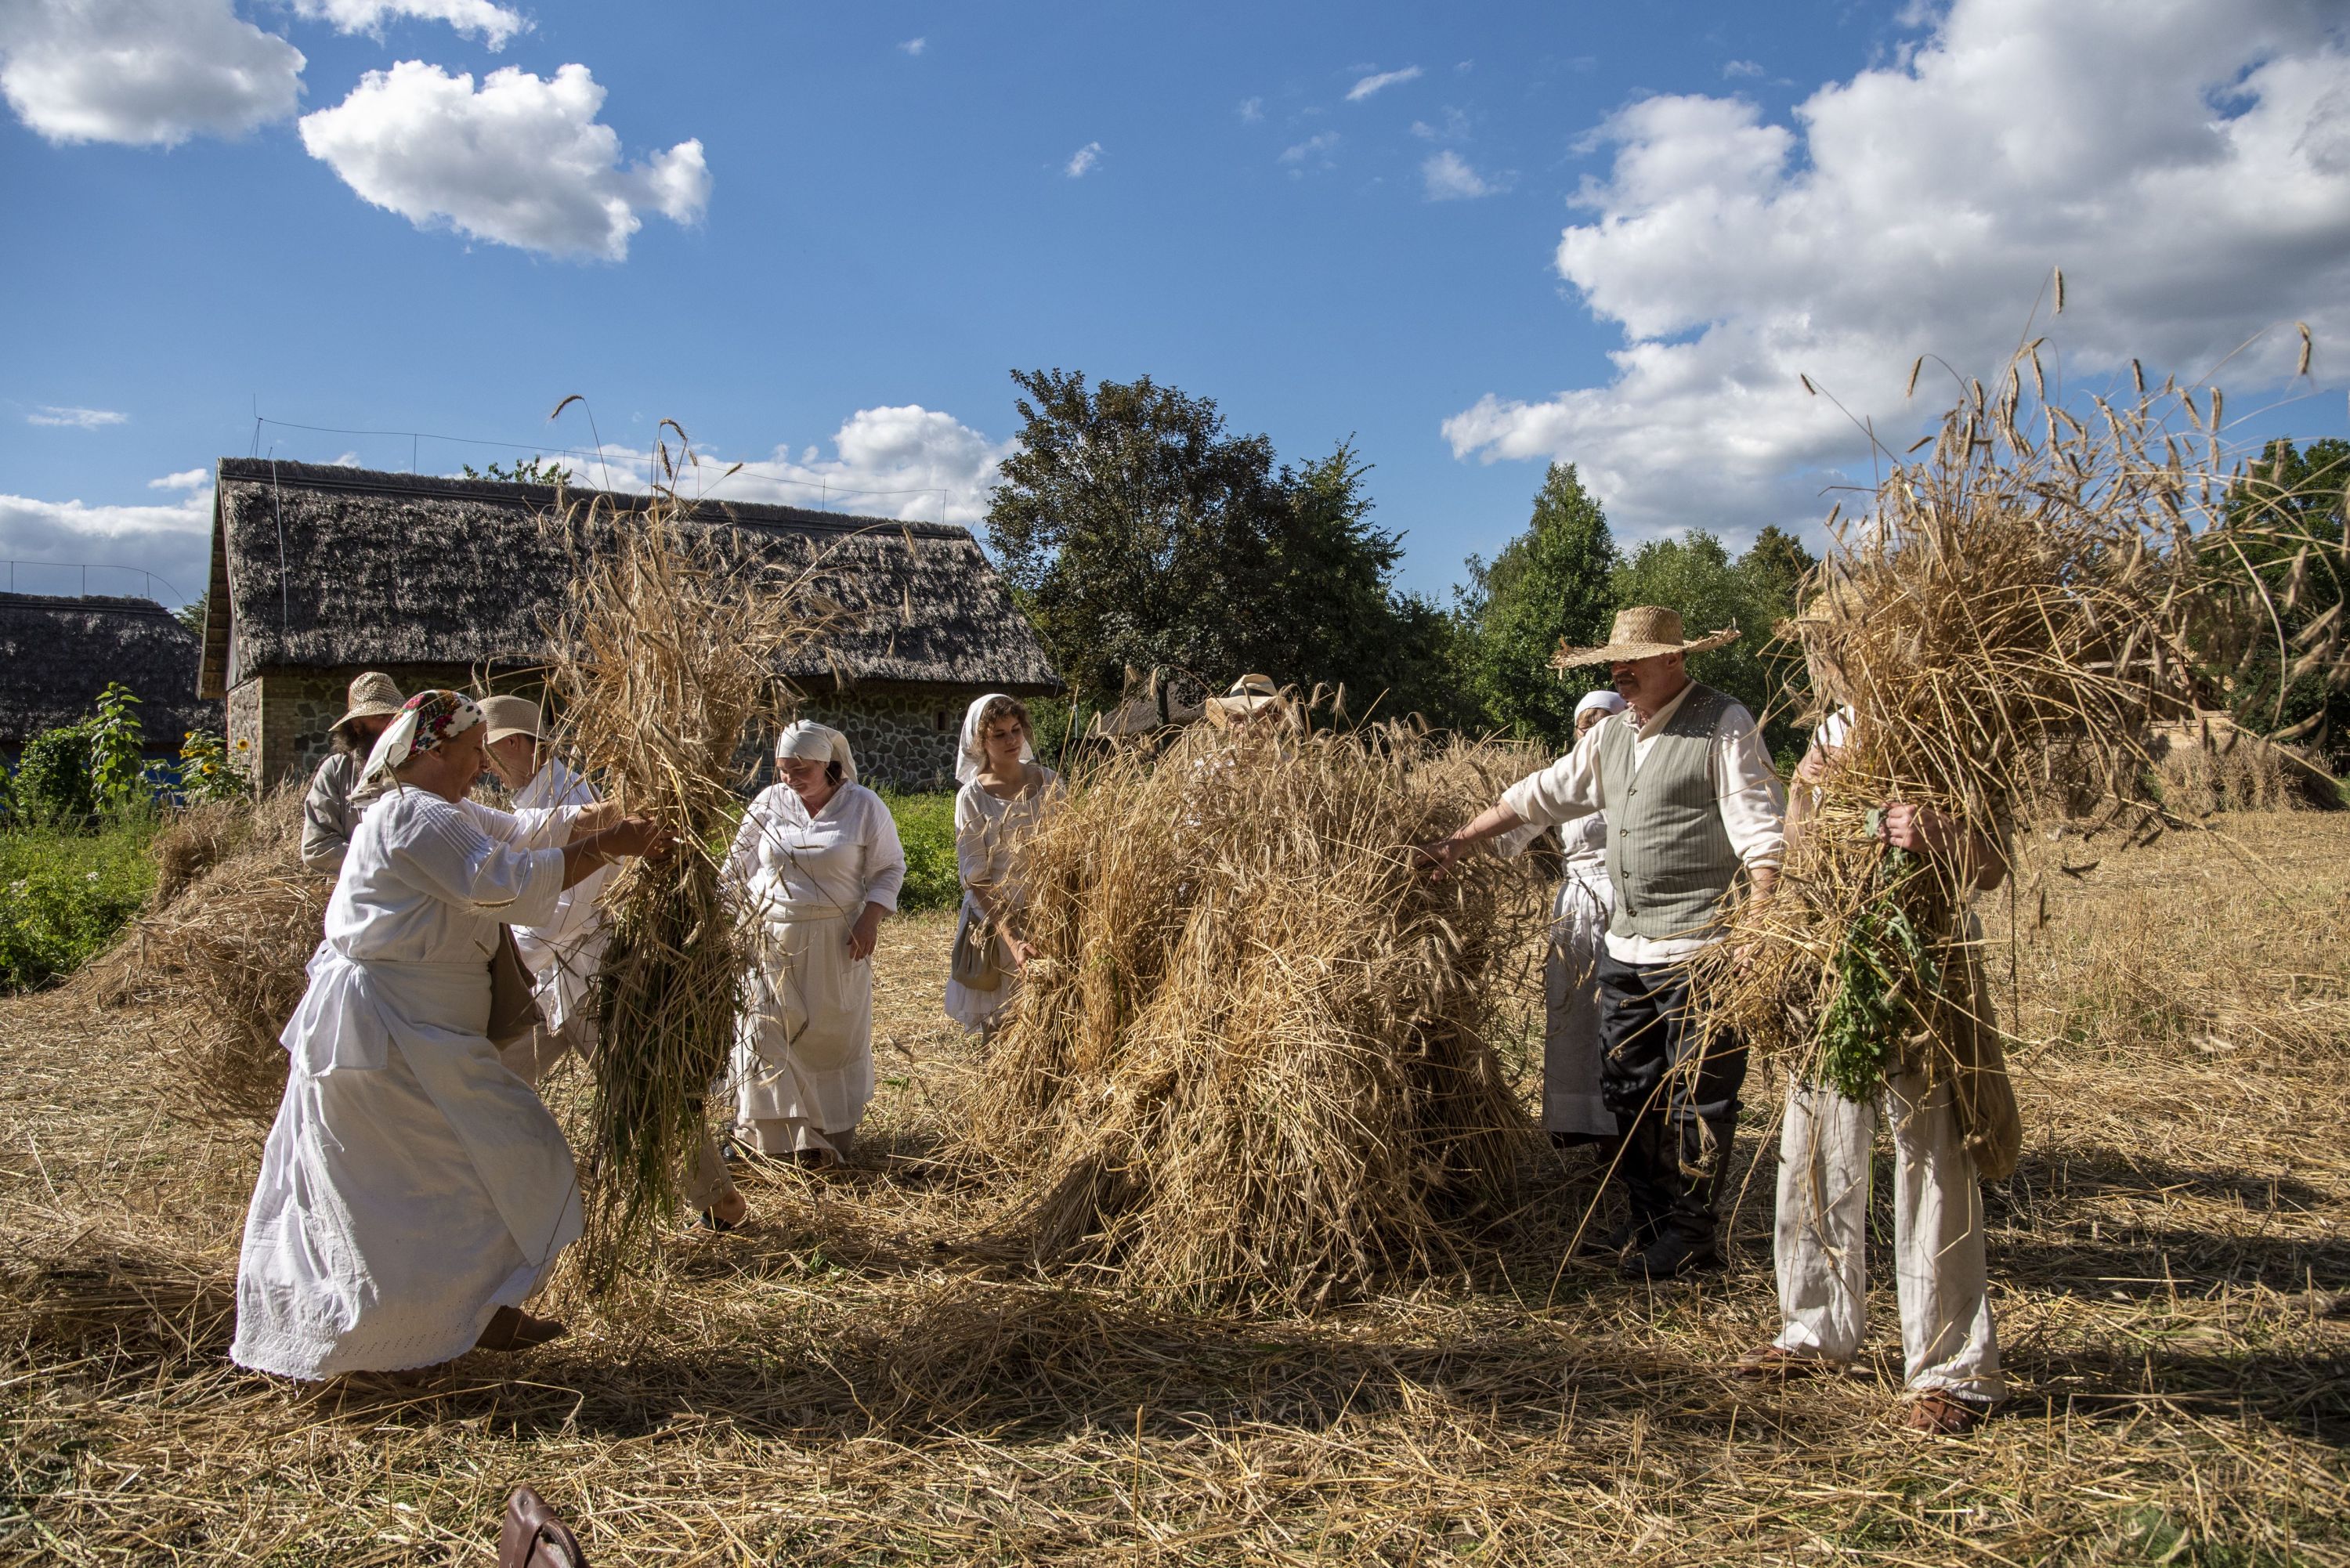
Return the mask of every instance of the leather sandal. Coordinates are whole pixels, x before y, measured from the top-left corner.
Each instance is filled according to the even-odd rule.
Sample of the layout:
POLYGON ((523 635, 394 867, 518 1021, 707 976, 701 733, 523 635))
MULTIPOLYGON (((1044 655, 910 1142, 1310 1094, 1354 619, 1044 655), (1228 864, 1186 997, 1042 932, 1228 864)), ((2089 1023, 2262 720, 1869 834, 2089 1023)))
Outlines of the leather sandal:
POLYGON ((1979 1401, 1970 1400, 1939 1389, 1925 1391, 1908 1403, 1902 1423, 1908 1429, 1932 1435, 1953 1437, 1964 1436, 1973 1431, 1989 1414, 1990 1407, 1979 1401))
POLYGON ((477 1340, 475 1348, 496 1353, 514 1353, 550 1342, 567 1334, 567 1326, 559 1321, 535 1317, 513 1306, 497 1307, 477 1340))

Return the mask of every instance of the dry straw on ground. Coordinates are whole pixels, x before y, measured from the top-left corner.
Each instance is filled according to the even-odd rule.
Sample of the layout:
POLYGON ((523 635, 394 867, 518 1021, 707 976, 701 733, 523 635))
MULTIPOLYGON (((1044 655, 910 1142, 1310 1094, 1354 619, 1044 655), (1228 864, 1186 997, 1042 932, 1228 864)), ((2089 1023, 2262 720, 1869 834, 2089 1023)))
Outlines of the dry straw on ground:
POLYGON ((1531 1135, 1488 1040, 1538 902, 1526 873, 1488 857, 1442 883, 1419 875, 1412 848, 1453 828, 1526 769, 1526 758, 1504 748, 1433 741, 1401 725, 1293 737, 1263 715, 1239 737, 1199 728, 1156 760, 1117 754, 1083 777, 1067 806, 1045 821, 1029 853, 1027 935, 1039 950, 1014 1018, 997 1037, 974 1138, 1020 1168, 1030 1186, 1020 1231, 1037 1257, 1161 1303, 1319 1302, 1357 1293, 1379 1280, 1461 1265, 1462 1224, 1492 1210, 1531 1135))
POLYGON ((705 1092, 726 1066, 748 955, 723 888, 723 870, 746 778, 745 752, 785 720, 797 697, 780 671, 806 665, 842 611, 824 592, 824 559, 782 563, 732 530, 699 520, 678 485, 699 470, 662 447, 665 483, 641 512, 618 512, 600 500, 593 510, 547 520, 573 538, 577 566, 546 687, 578 764, 625 813, 650 815, 678 833, 676 849, 662 859, 628 864, 604 895, 611 936, 592 994, 600 1031, 581 1168, 589 1220, 579 1262, 591 1287, 607 1289, 672 1212, 680 1196, 679 1171, 702 1133, 705 1092))
POLYGON ((117 946, 71 982, 70 989, 104 1005, 139 1008, 152 1020, 163 1076, 190 1108, 215 1123, 256 1137, 273 1119, 283 1092, 286 1056, 277 1038, 301 996, 307 963, 319 942, 331 878, 307 873, 300 867, 301 793, 285 788, 250 807, 227 804, 199 808, 161 835, 154 848, 163 874, 155 909, 137 919, 117 946))

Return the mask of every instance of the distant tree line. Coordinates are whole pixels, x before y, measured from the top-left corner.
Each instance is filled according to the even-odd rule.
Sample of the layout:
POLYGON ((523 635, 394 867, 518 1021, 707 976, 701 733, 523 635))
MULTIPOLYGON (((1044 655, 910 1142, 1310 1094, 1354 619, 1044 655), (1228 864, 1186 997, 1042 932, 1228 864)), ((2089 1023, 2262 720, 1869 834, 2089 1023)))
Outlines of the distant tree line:
POLYGON ((1622 552, 1572 464, 1553 464, 1534 499, 1527 526, 1490 561, 1471 557, 1468 583, 1445 605, 1395 586, 1401 537, 1374 524, 1366 464, 1348 441, 1305 464, 1279 462, 1266 436, 1232 434, 1213 401, 1150 380, 1090 383, 1080 372, 1016 372, 1022 450, 1005 462, 986 523, 1000 564, 1082 711, 1117 702, 1130 670, 1180 671, 1212 686, 1253 670, 1301 686, 1344 685, 1352 713, 1420 714, 1438 726, 1565 745, 1575 701, 1605 678, 1604 669, 1561 678, 1548 667, 1559 641, 1600 644, 1618 607, 1652 602, 1679 608, 1693 634, 1737 625, 1742 640, 1692 660, 1692 671, 1768 717, 1773 750, 1786 752, 1801 741, 1784 684, 1792 667, 1765 654, 1774 623, 1793 613, 1800 579, 1814 560, 1791 535, 1768 527, 1742 556, 1702 529, 1622 552))

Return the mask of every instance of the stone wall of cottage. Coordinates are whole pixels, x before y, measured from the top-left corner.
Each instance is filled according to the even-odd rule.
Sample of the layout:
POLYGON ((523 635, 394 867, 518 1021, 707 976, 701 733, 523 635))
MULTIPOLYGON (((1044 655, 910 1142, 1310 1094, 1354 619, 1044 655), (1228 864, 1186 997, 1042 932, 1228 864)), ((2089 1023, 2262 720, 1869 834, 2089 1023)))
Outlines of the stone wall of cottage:
MULTIPOLYGON (((986 688, 940 686, 819 691, 802 705, 803 716, 842 731, 850 739, 863 783, 910 791, 954 788, 954 754, 964 711, 986 688)), ((283 779, 307 779, 332 748, 328 728, 344 711, 348 683, 358 670, 270 671, 233 689, 228 701, 228 740, 233 752, 264 787, 283 779)), ((395 666, 387 670, 405 693, 437 686, 471 690, 474 674, 463 666, 395 666)), ((760 784, 772 780, 771 737, 760 738, 760 784)), ((530 684, 493 680, 493 688, 538 695, 530 684)))

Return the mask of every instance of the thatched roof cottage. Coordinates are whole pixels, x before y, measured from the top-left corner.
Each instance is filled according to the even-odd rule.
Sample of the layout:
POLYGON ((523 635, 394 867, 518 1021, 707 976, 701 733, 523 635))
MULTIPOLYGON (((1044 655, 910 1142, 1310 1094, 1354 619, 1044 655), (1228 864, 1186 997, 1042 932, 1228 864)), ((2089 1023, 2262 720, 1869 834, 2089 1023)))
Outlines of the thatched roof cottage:
POLYGON ((46 730, 76 722, 90 714, 108 682, 119 681, 138 695, 147 752, 155 756, 176 755, 188 730, 221 731, 222 706, 197 698, 198 639, 166 607, 151 598, 108 596, 57 597, 0 592, 0 755, 13 765, 27 741, 46 730))
MULTIPOLYGON (((545 628, 561 614, 578 543, 595 535, 546 525, 566 505, 576 517, 599 500, 628 511, 642 506, 640 496, 257 460, 219 462, 200 691, 227 699, 230 743, 258 759, 255 779, 265 784, 316 765, 349 677, 364 669, 387 670, 409 691, 429 685, 466 687, 479 676, 498 690, 528 690, 549 654, 545 628)), ((964 705, 986 690, 1034 697, 1060 689, 1042 647, 968 529, 768 505, 705 504, 694 516, 795 566, 822 556, 832 587, 859 607, 856 625, 831 639, 820 665, 785 670, 809 696, 807 713, 848 733, 868 779, 925 788, 951 781, 953 749, 964 705)))

